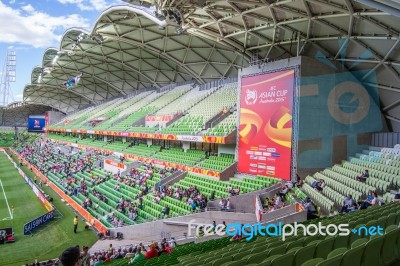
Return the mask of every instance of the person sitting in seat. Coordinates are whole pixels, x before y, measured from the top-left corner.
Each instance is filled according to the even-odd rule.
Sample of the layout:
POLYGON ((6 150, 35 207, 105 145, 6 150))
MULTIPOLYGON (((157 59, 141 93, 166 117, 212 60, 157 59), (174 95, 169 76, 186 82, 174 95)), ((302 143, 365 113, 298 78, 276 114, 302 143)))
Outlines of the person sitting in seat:
POLYGON ((170 207, 169 209, 168 205, 165 205, 165 206, 162 212, 161 213, 162 218, 164 216, 168 216, 170 211, 170 207))
POLYGON ((200 238, 204 236, 204 230, 202 226, 201 226, 198 231, 198 233, 197 237, 200 238))
POLYGON ((317 180, 313 181, 313 183, 311 185, 312 188, 316 189, 316 188, 318 184, 321 180, 321 178, 318 182, 317 180))
POLYGON ((282 203, 281 197, 280 196, 278 192, 275 197, 274 208, 277 209, 281 208, 283 204, 282 203))
POLYGON ((318 185, 314 188, 318 191, 321 192, 323 189, 325 185, 325 181, 322 179, 316 184, 318 185))
POLYGON ((156 249, 156 245, 157 244, 153 243, 149 245, 150 250, 147 251, 145 255, 146 259, 150 259, 154 257, 157 257, 158 255, 158 250, 156 249))
POLYGON ((279 193, 278 191, 278 193, 282 201, 285 201, 285 197, 289 190, 288 186, 286 184, 279 193))
POLYGON ((317 218, 316 217, 317 212, 315 207, 313 203, 309 197, 308 196, 303 206, 307 211, 307 220, 313 219, 317 218))
POLYGON ((219 202, 220 209, 221 211, 225 210, 226 206, 226 204, 225 200, 221 198, 219 202))
POLYGON ((372 206, 377 205, 378 201, 378 197, 377 193, 373 192, 371 192, 371 193, 364 202, 362 202, 360 206, 360 210, 368 208, 370 206, 372 206))
POLYGON ((136 254, 129 262, 129 264, 135 264, 140 262, 141 261, 145 260, 145 256, 142 252, 142 248, 140 247, 138 247, 136 253, 136 254))
POLYGON ((366 181, 366 180, 369 176, 369 171, 367 170, 365 170, 361 175, 357 177, 357 180, 364 182, 366 181))
POLYGON ((356 207, 356 204, 352 197, 352 195, 347 195, 349 196, 345 198, 344 203, 339 213, 342 214, 345 212, 348 213, 346 212, 354 211, 356 207))

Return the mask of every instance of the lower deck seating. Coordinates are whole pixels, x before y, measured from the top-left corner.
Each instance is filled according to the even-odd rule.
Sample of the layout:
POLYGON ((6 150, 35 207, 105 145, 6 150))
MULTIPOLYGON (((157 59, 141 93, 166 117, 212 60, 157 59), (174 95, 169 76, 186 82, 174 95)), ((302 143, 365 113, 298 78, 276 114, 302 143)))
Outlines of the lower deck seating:
MULTIPOLYGON (((231 242, 226 237, 197 244, 191 243, 175 247, 171 255, 165 255, 140 262, 134 265, 153 265, 212 266, 234 266, 249 265, 286 266, 353 266, 357 265, 374 266, 383 265, 387 266, 400 264, 400 229, 397 225, 400 221, 400 204, 393 203, 380 207, 376 207, 349 214, 333 216, 304 222, 304 226, 320 223, 326 226, 330 224, 349 224, 349 229, 356 228, 361 234, 356 234, 349 231, 349 235, 340 235, 324 236, 320 235, 310 236, 304 236, 300 230, 298 236, 292 236, 282 241, 280 237, 268 237, 258 236, 249 241, 244 240, 231 242), (365 234, 365 230, 361 229, 363 225, 369 226, 379 226, 383 228, 383 235, 371 236, 365 234)), ((127 259, 114 260, 108 265, 126 265, 127 259)))

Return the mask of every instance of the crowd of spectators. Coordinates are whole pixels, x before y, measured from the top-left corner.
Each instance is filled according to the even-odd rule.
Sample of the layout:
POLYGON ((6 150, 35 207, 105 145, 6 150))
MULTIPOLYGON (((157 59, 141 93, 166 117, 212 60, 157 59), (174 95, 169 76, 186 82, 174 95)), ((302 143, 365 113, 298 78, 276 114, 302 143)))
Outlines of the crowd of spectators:
POLYGON ((154 197, 153 202, 159 203, 161 199, 167 196, 172 197, 180 201, 184 200, 186 204, 190 206, 193 212, 199 209, 199 210, 204 211, 207 205, 208 199, 204 194, 200 193, 199 189, 195 186, 190 186, 189 188, 185 189, 180 186, 174 187, 171 185, 167 187, 165 186, 159 188, 158 190, 154 191, 154 197))
MULTIPOLYGON (((116 210, 124 214, 133 221, 136 221, 138 214, 138 209, 143 209, 143 197, 150 191, 146 181, 153 178, 154 173, 160 174, 162 179, 166 177, 168 173, 174 173, 176 169, 169 167, 160 168, 155 166, 151 163, 144 163, 139 169, 133 168, 127 173, 123 174, 119 172, 114 174, 108 172, 104 175, 95 174, 94 170, 97 162, 103 162, 104 154, 95 150, 83 152, 83 150, 75 149, 75 154, 73 148, 69 149, 48 140, 39 138, 30 145, 25 144, 16 149, 22 157, 37 167, 39 171, 46 175, 50 172, 54 173, 60 173, 63 177, 57 176, 56 182, 64 187, 64 192, 69 195, 74 196, 81 194, 86 197, 81 206, 86 209, 90 207, 96 210, 99 208, 98 202, 94 204, 90 198, 86 180, 95 186, 110 180, 114 180, 119 182, 114 187, 114 191, 120 191, 121 187, 120 184, 137 188, 138 192, 136 198, 127 198, 121 197, 116 207, 111 205, 116 210), (73 174, 86 171, 90 176, 87 180, 82 179, 78 180, 73 174)), ((107 221, 117 227, 124 225, 124 222, 119 218, 112 211, 106 215, 107 221)), ((100 193, 95 187, 89 192, 97 198, 109 205, 111 204, 106 195, 100 193)), ((121 162, 126 158, 120 157, 121 162)), ((193 190, 190 195, 195 196, 193 190)))
POLYGON ((171 238, 168 242, 165 238, 159 243, 155 242, 145 245, 141 243, 136 245, 115 248, 112 244, 105 250, 95 252, 91 254, 89 252, 89 248, 85 245, 81 250, 79 246, 69 248, 64 251, 57 260, 51 260, 47 262, 28 264, 25 266, 58 266, 69 265, 96 266, 109 263, 111 261, 124 258, 129 259, 129 264, 134 264, 141 261, 146 260, 163 255, 171 254, 173 252, 173 248, 176 246, 176 242, 174 238, 171 238))
POLYGON ((376 192, 372 191, 370 191, 370 192, 366 199, 362 201, 357 202, 353 199, 352 195, 348 195, 344 200, 343 204, 340 211, 338 212, 341 214, 351 212, 357 210, 357 209, 362 210, 372 206, 375 206, 380 204, 378 196, 376 192))

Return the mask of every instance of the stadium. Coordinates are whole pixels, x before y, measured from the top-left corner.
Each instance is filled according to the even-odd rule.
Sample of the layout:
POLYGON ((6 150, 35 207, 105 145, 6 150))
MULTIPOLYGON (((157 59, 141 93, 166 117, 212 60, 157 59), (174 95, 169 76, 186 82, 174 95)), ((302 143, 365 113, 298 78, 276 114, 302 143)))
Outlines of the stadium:
POLYGON ((125 0, 123 4, 114 5, 99 13, 92 29, 71 28, 64 32, 58 47, 49 47, 31 72, 30 81, 23 90, 23 101, 4 105, 0 111, 0 265, 125 265, 154 266, 158 265, 207 266, 263 265, 270 266, 378 266, 400 266, 400 11, 399 1, 365 0, 226 0, 216 1, 196 0, 166 1, 125 0))

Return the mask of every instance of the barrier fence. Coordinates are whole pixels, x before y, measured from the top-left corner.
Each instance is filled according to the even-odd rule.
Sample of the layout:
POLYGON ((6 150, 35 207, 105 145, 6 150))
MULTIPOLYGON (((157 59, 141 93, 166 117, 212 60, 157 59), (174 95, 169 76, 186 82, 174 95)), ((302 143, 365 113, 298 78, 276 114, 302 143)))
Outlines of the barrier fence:
POLYGON ((158 133, 154 133, 132 132, 110 131, 100 130, 85 130, 73 129, 55 128, 47 127, 43 129, 49 132, 54 132, 67 133, 99 135, 107 136, 122 137, 144 138, 147 139, 156 139, 176 141, 180 140, 181 141, 203 142, 206 143, 229 144, 232 144, 227 142, 227 138, 223 136, 201 136, 193 135, 195 136, 185 135, 164 134, 158 133))
POLYGON ((36 175, 43 181, 50 186, 50 188, 54 191, 78 213, 82 217, 101 233, 105 234, 107 230, 105 226, 99 221, 94 217, 86 210, 65 193, 51 181, 39 171, 36 167, 32 165, 11 148, 8 150, 13 154, 21 161, 26 165, 32 169, 33 173, 36 175))

